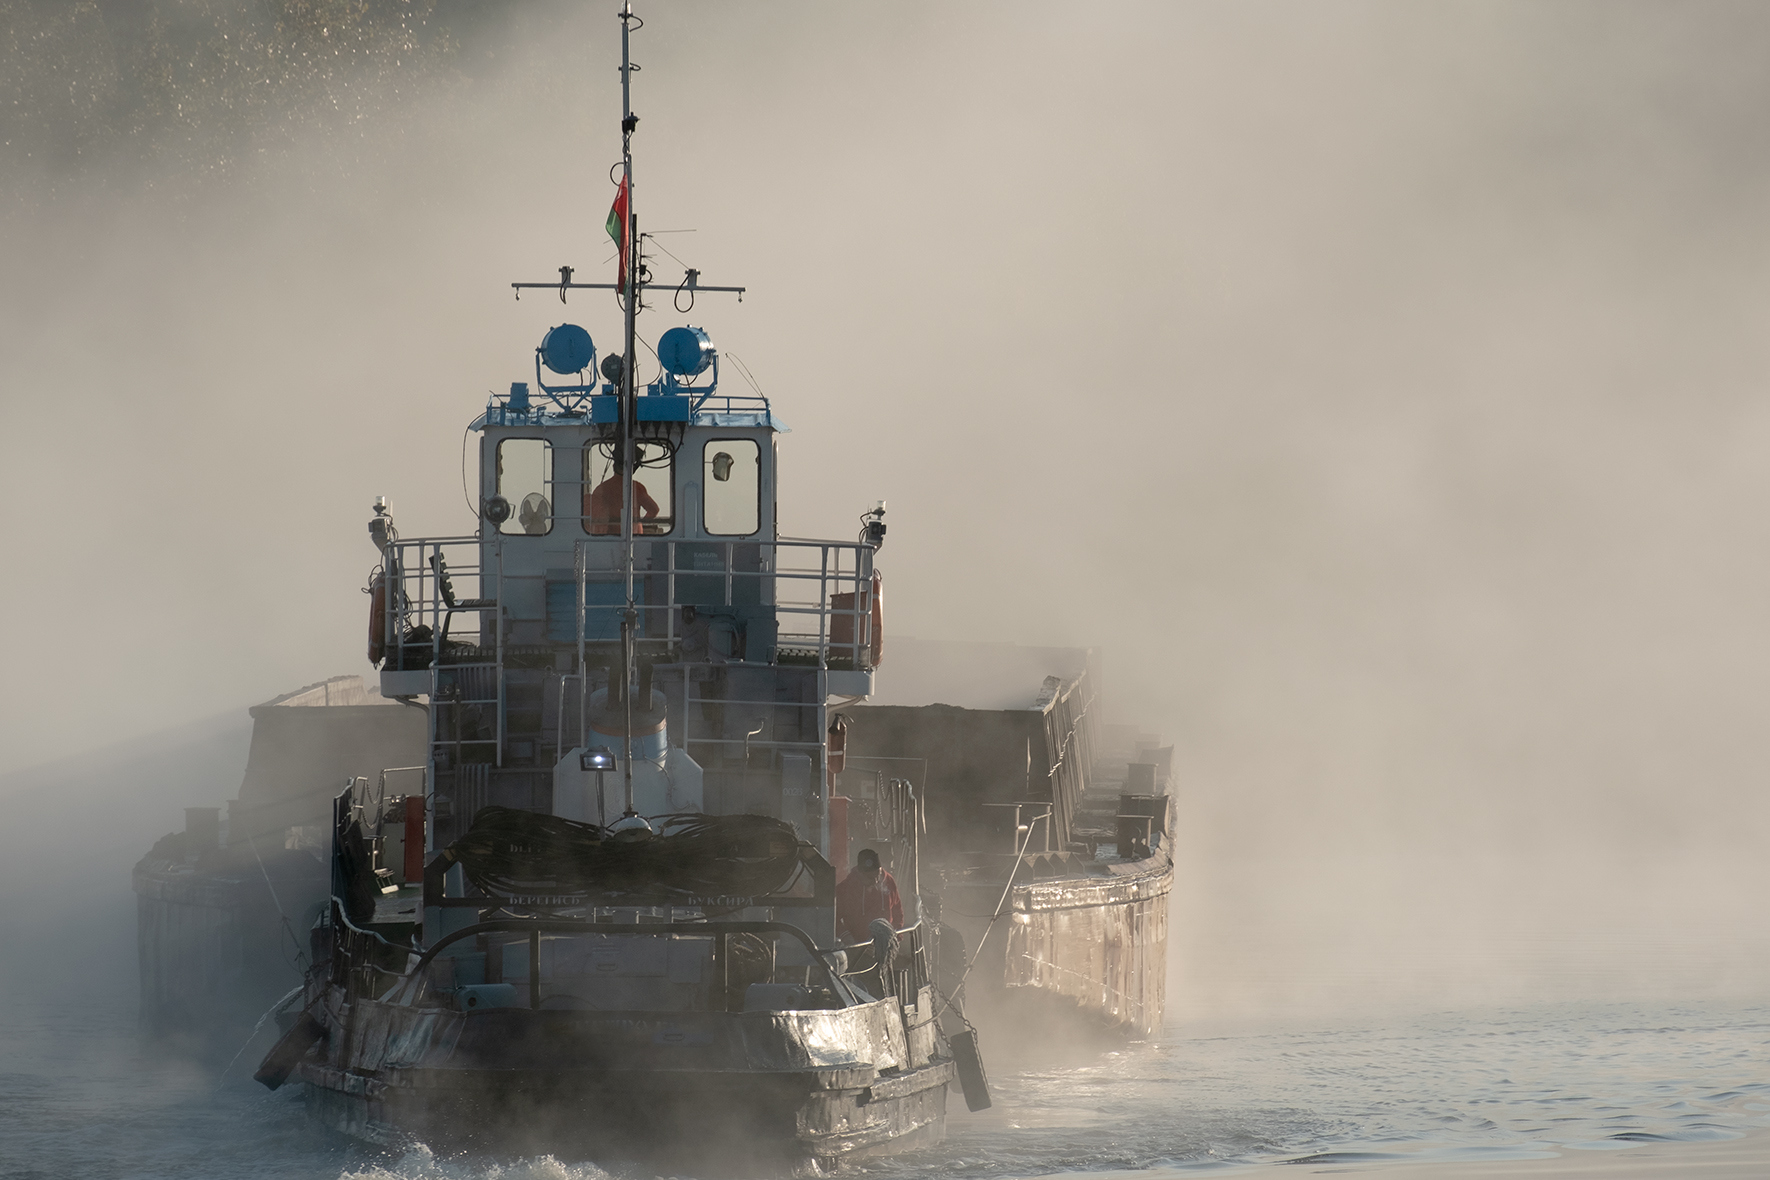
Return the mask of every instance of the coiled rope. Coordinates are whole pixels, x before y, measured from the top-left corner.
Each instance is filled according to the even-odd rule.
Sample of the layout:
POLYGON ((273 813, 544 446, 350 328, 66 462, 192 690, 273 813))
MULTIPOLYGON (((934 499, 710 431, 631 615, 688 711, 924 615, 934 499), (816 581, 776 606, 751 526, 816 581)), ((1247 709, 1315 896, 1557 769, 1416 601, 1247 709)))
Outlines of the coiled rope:
POLYGON ((471 829, 446 850, 476 887, 493 896, 577 895, 581 894, 698 897, 760 897, 786 889, 800 869, 799 840, 791 824, 768 816, 675 814, 651 818, 656 834, 635 841, 612 835, 599 825, 505 807, 489 806, 476 813, 471 829))

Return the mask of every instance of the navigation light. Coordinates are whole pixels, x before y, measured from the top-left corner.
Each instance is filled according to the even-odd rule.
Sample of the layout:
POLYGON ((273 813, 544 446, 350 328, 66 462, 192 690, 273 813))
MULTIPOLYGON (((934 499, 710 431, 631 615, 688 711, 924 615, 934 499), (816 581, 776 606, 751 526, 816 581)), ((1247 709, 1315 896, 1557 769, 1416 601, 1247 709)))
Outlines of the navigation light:
POLYGON ((880 500, 875 502, 875 506, 861 517, 863 526, 861 537, 861 542, 876 551, 882 548, 887 529, 884 519, 886 508, 886 501, 880 500))
POLYGON ((654 830, 644 818, 630 811, 608 826, 607 830, 613 839, 624 842, 634 842, 651 838, 654 834, 654 830))

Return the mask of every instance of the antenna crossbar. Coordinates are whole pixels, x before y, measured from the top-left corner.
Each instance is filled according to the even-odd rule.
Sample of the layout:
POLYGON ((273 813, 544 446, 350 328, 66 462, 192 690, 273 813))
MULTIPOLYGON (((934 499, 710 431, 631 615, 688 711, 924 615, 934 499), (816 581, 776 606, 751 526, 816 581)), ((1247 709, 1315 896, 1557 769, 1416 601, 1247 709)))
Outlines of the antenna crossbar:
MULTIPOLYGON (((625 290, 624 285, 613 283, 561 283, 557 281, 547 282, 514 282, 510 285, 518 291, 525 289, 540 289, 558 291, 584 289, 615 290, 625 290)), ((734 293, 741 294, 748 292, 744 286, 719 286, 697 285, 689 289, 698 292, 734 293)), ((637 284, 641 291, 654 288, 669 290, 680 290, 680 284, 652 281, 637 284)))

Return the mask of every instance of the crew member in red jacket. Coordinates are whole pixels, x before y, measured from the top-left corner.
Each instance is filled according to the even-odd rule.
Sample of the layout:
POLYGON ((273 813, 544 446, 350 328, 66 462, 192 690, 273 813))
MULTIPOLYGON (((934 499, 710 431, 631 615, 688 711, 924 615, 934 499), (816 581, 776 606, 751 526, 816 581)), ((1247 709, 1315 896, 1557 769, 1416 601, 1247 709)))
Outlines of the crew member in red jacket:
POLYGON ((855 868, 836 886, 836 912, 838 933, 845 936, 850 943, 871 942, 870 924, 877 919, 887 919, 894 929, 904 925, 903 909, 897 885, 892 874, 882 868, 877 851, 864 847, 857 855, 855 868))

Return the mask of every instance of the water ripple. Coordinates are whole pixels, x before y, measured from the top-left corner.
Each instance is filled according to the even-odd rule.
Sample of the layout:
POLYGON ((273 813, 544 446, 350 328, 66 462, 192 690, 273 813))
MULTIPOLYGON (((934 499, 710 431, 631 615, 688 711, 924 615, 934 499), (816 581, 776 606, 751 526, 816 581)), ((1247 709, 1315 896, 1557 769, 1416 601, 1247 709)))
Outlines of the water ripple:
MULTIPOLYGON (((1044 1176, 1189 1175, 1262 1165, 1344 1165, 1391 1160, 1539 1159, 1559 1152, 1627 1150, 1639 1144, 1730 1139, 1770 1123, 1770 1010, 1711 1004, 1658 1008, 1614 1005, 1453 1014, 1385 1027, 1351 1025, 1192 1036, 1185 1027, 1086 1064, 997 1076, 995 1108, 975 1117, 954 1106, 947 1142, 921 1153, 852 1165, 847 1173, 870 1180, 1007 1180, 1044 1176)), ((543 1157, 524 1159, 438 1156, 422 1148, 385 1154, 345 1140, 309 1123, 293 1087, 271 1095, 238 1078, 217 1089, 213 1077, 141 1050, 127 1009, 72 995, 0 1011, 0 1180, 76 1175, 88 1180, 146 1176, 214 1180, 249 1175, 258 1180, 644 1180, 652 1174, 639 1166, 598 1167, 543 1157)))

